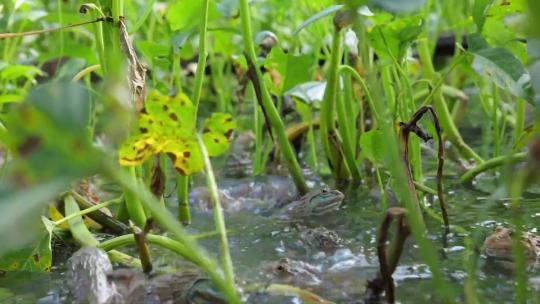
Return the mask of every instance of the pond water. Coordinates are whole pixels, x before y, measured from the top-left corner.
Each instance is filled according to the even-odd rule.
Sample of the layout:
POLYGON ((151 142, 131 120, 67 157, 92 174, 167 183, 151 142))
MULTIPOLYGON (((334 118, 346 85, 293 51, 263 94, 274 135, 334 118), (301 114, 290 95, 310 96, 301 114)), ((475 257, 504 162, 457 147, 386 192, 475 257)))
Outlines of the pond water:
MULTIPOLYGON (((228 214, 226 218, 232 257, 236 274, 240 282, 249 283, 257 282, 270 283, 269 278, 263 269, 265 264, 283 257, 308 262, 320 268, 324 274, 322 286, 313 289, 321 296, 337 303, 353 303, 364 298, 366 281, 376 275, 378 268, 376 253, 376 233, 383 215, 379 200, 373 194, 374 184, 368 180, 363 185, 343 189, 346 198, 341 208, 336 212, 313 218, 301 224, 311 227, 324 226, 337 232, 347 243, 345 247, 332 254, 310 251, 299 244, 299 226, 251 211, 242 211, 228 214)), ((463 227, 472 234, 479 252, 478 268, 476 274, 479 298, 486 303, 512 303, 514 295, 514 285, 511 267, 504 263, 488 260, 480 251, 485 236, 492 232, 497 225, 504 225, 511 216, 503 193, 499 189, 496 180, 487 175, 478 179, 473 187, 465 187, 452 177, 446 177, 445 184, 447 205, 451 223, 463 227)), ((62 287, 63 262, 59 261, 50 274, 9 273, 0 278, 0 303, 34 303, 40 299, 40 303, 58 303, 58 293, 62 287)), ((396 296, 400 303, 423 303, 432 302, 436 296, 429 269, 425 265, 411 236, 394 277, 396 285, 396 296)), ((464 302, 463 285, 466 274, 464 267, 464 247, 463 236, 452 234, 448 237, 446 247, 443 251, 442 228, 438 222, 427 216, 428 237, 439 250, 440 259, 445 276, 461 296, 456 302, 464 302)), ((186 262, 165 250, 153 247, 152 252, 154 268, 160 271, 172 271, 181 269, 186 262)), ((535 193, 528 193, 528 199, 524 201, 523 216, 530 231, 538 233, 538 224, 540 220, 540 200, 534 199, 535 193)), ((195 233, 213 231, 212 214, 194 211, 193 224, 188 228, 195 233)), ((529 271, 530 288, 532 292, 531 299, 540 299, 540 271, 538 267, 529 271)), ((200 241, 213 253, 219 252, 217 239, 211 237, 200 241)), ((221 187, 231 187, 243 183, 250 184, 253 179, 229 180, 222 181, 221 187)), ((289 191, 292 184, 288 179, 272 177, 272 182, 281 180, 289 191)), ((275 303, 299 303, 297 299, 286 300, 282 299, 275 303)), ((175 198, 171 197, 168 204, 174 213, 175 198)), ((258 179, 258 183, 264 183, 265 179, 258 179)))

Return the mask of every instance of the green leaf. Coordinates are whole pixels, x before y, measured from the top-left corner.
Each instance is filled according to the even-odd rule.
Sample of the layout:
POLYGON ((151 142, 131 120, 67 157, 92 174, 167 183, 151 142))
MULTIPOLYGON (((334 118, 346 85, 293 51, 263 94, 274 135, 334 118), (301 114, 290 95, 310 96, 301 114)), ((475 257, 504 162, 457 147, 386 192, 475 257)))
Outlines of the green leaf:
POLYGON ((38 68, 33 66, 23 65, 9 65, 0 71, 0 79, 8 81, 12 80, 16 80, 23 77, 27 79, 33 80, 36 75, 45 75, 45 73, 38 68))
POLYGON ((170 52, 170 46, 167 44, 159 43, 152 41, 142 40, 144 41, 137 41, 136 44, 137 48, 148 61, 151 62, 156 58, 161 57, 165 57, 169 56, 170 52))
POLYGON ((494 0, 475 0, 473 10, 473 18, 476 25, 479 33, 482 32, 486 17, 488 11, 492 4, 493 4, 494 0))
POLYGON ((205 120, 204 128, 203 133, 203 141, 206 147, 209 156, 216 156, 221 154, 227 151, 229 147, 230 140, 232 133, 236 127, 236 123, 230 114, 220 113, 213 113, 211 117, 205 120))
POLYGON ((333 5, 325 9, 310 17, 299 26, 293 33, 293 35, 297 35, 302 29, 306 27, 312 23, 332 14, 336 12, 341 9, 344 5, 338 4, 340 5, 333 5))
MULTIPOLYGON (((4 261, 4 255, 29 247, 29 244, 34 244, 34 248, 41 248, 37 245, 45 238, 43 224, 45 224, 40 218, 46 205, 59 193, 69 187, 70 180, 65 178, 56 178, 56 179, 34 186, 27 186, 23 188, 16 188, 12 185, 7 185, 4 181, 0 193, 0 240, 2 240, 2 246, 0 246, 0 261, 4 261)), ((45 228, 50 228, 46 224, 45 228)))
POLYGON ((25 103, 16 104, 4 119, 7 132, 0 132, 0 137, 13 153, 14 157, 13 176, 19 183, 28 184, 60 176, 67 176, 74 178, 93 173, 98 167, 101 159, 97 157, 98 152, 93 148, 88 130, 88 126, 90 114, 89 97, 86 89, 78 84, 55 82, 35 87, 27 96, 25 103))
POLYGON ((52 256, 51 243, 53 226, 51 222, 43 216, 42 219, 44 227, 38 241, 33 246, 15 250, 3 255, 0 260, 0 271, 23 271, 38 272, 49 271, 52 263, 52 256))
POLYGON ((475 33, 467 35, 467 40, 469 47, 469 52, 474 55, 473 68, 481 75, 487 75, 494 81, 496 85, 508 91, 513 95, 527 98, 530 90, 530 76, 521 63, 511 52, 503 48, 494 48, 490 47, 482 35, 475 33))
POLYGON ((373 163, 379 165, 384 165, 384 155, 386 154, 384 144, 384 136, 382 131, 373 129, 362 134, 360 138, 360 144, 363 154, 373 163))
POLYGON ((422 31, 424 24, 423 19, 419 16, 412 16, 410 17, 400 18, 393 21, 375 26, 368 34, 369 45, 373 48, 379 57, 380 64, 385 65, 392 64, 394 59, 400 62, 405 55, 407 50, 412 42, 419 36, 422 31))
POLYGON ((269 70, 273 70, 277 71, 281 81, 275 85, 276 92, 278 95, 282 95, 284 91, 288 90, 298 84, 309 81, 312 77, 310 72, 315 64, 316 59, 312 54, 294 55, 290 53, 285 53, 280 47, 274 47, 265 61, 265 67, 269 70))
MULTIPOLYGON (((148 94, 144 109, 140 115, 138 121, 139 133, 130 137, 120 146, 118 155, 120 164, 126 166, 139 165, 154 154, 165 153, 171 158, 176 169, 181 175, 190 175, 201 170, 204 166, 201 153, 195 135, 195 109, 189 98, 184 94, 179 94, 173 98, 161 94, 156 89, 148 94)), ((210 119, 206 121, 204 134, 205 142, 210 156, 219 155, 228 149, 230 140, 229 136, 235 126, 235 122, 229 114, 214 113, 210 119)))
MULTIPOLYGON (((176 0, 173 4, 168 7, 166 17, 172 31, 184 31, 198 26, 198 24, 202 21, 203 11, 203 1, 181 0, 176 0)), ((208 16, 208 20, 210 21, 219 17, 219 12, 217 11, 215 1, 210 1, 208 16)))

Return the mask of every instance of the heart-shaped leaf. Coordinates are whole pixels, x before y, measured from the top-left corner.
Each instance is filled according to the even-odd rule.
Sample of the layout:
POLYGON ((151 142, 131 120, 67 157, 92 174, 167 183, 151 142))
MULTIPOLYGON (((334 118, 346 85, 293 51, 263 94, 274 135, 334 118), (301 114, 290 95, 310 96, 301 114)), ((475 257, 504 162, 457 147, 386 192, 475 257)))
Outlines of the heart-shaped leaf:
MULTIPOLYGON (((119 150, 119 161, 121 165, 131 166, 140 164, 153 155, 160 153, 165 153, 171 158, 176 169, 181 175, 190 175, 203 169, 203 159, 195 135, 195 109, 189 98, 183 94, 179 94, 174 97, 169 97, 161 94, 156 89, 149 93, 144 108, 139 117, 138 124, 139 132, 126 140, 119 150)), ((223 153, 229 148, 230 136, 236 125, 230 114, 214 113, 211 118, 206 120, 203 137, 210 156, 216 156, 223 153)))

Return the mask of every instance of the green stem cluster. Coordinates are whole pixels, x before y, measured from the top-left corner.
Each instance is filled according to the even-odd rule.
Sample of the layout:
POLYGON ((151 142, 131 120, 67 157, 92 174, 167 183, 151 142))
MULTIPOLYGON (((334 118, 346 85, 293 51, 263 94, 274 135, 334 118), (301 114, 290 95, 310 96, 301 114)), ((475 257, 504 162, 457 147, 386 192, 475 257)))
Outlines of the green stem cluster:
MULTIPOLYGON (((267 114, 270 123, 274 132, 290 173, 297 189, 300 194, 304 194, 308 192, 308 188, 303 176, 298 162, 286 135, 284 125, 267 89, 260 71, 257 67, 256 69, 256 73, 260 83, 260 87, 262 95, 262 106, 267 114)), ((245 51, 252 62, 257 63, 257 58, 253 41, 253 37, 251 25, 249 5, 247 0, 240 0, 239 3, 243 38, 245 51)))

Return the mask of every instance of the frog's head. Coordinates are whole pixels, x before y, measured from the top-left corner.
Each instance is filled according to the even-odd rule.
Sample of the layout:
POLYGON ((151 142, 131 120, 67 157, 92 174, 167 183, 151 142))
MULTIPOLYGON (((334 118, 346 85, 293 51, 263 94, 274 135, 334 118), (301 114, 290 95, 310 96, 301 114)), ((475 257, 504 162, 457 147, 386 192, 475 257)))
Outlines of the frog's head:
POLYGON ((198 279, 192 286, 188 291, 186 295, 186 303, 193 304, 207 304, 211 303, 220 304, 224 304, 228 303, 227 299, 221 291, 208 279, 198 279))
POLYGON ((344 194, 337 190, 331 190, 327 188, 323 188, 323 189, 311 191, 299 200, 305 204, 305 208, 309 214, 318 215, 337 209, 341 204, 344 198, 344 194))

